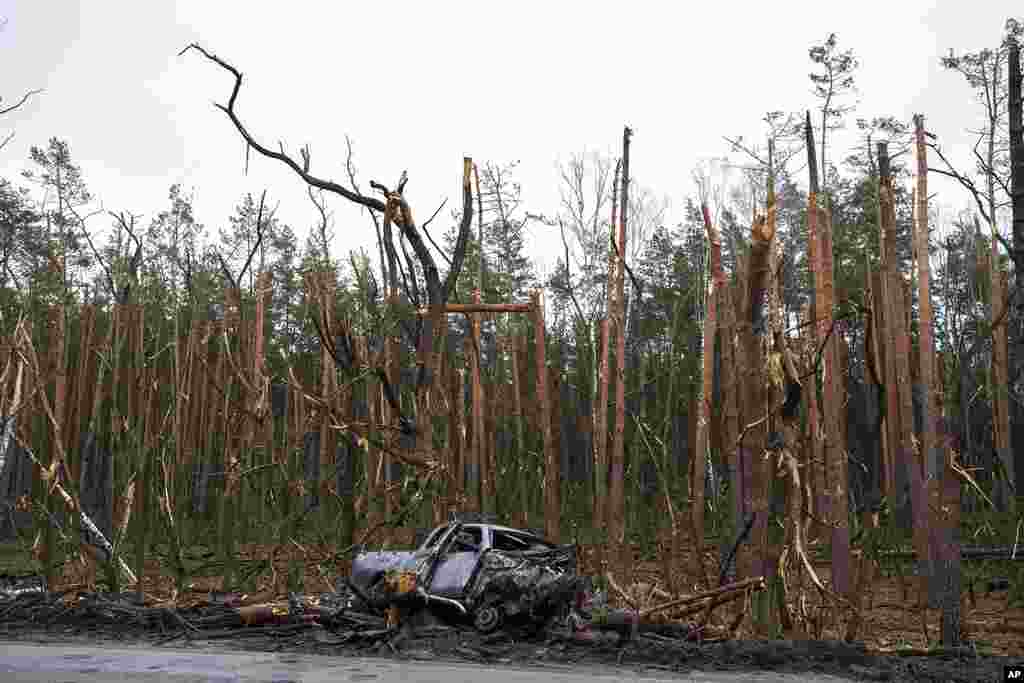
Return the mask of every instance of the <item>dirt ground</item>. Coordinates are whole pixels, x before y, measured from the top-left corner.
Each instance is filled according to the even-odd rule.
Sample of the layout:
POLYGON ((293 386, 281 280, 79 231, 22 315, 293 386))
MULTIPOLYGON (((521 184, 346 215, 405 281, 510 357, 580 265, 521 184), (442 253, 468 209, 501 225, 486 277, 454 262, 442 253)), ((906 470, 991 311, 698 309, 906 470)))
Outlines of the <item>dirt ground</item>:
MULTIPOLYGON (((939 642, 941 610, 935 609, 920 609, 917 605, 915 580, 907 575, 881 576, 875 570, 863 591, 862 620, 857 637, 870 651, 881 654, 925 650, 939 642)), ((973 596, 967 589, 965 580, 961 609, 962 639, 972 648, 984 653, 1015 658, 1024 662, 1024 605, 1011 606, 1009 590, 987 592, 983 583, 976 584, 973 596)), ((676 586, 697 586, 692 552, 684 552, 677 568, 676 586)), ((637 566, 635 580, 660 583, 663 572, 661 563, 641 562, 637 566)), ((821 634, 822 639, 843 639, 846 621, 841 618, 833 623, 827 623, 821 634)), ((826 563, 814 563, 820 578, 827 583, 830 578, 830 566, 826 563)), ((709 572, 716 567, 717 555, 708 552, 704 561, 709 572)), ((742 637, 756 637, 745 622, 738 635, 742 637)), ((819 603, 815 590, 807 590, 808 601, 819 603)))
MULTIPOLYGON (((627 668, 632 671, 759 670, 830 673, 856 680, 935 681, 1001 681, 1003 665, 1024 663, 1024 609, 1007 609, 1007 592, 977 593, 975 606, 965 599, 964 623, 968 645, 953 653, 925 654, 938 638, 938 611, 908 609, 899 578, 877 578, 871 582, 870 607, 863 610, 864 620, 855 643, 840 642, 844 621, 828 625, 817 639, 764 639, 744 625, 733 638, 716 642, 691 642, 654 632, 642 632, 626 643, 615 633, 593 631, 575 634, 561 627, 537 633, 506 630, 485 637, 468 628, 428 621, 403 623, 399 631, 353 631, 310 622, 268 626, 243 626, 188 633, 173 629, 149 629, 94 617, 81 618, 70 608, 40 624, 12 618, 0 603, 0 638, 30 642, 103 642, 111 639, 201 648, 212 646, 268 651, 290 651, 329 654, 475 661, 493 664, 529 662, 627 668)), ((273 572, 264 572, 252 583, 247 602, 271 601, 287 594, 288 563, 301 563, 303 589, 308 596, 333 591, 336 578, 347 570, 343 563, 324 563, 336 549, 299 546, 277 554, 273 572)), ((174 596, 173 581, 155 560, 149 563, 142 585, 148 604, 195 610, 223 588, 220 577, 198 577, 190 581, 187 592, 174 596)), ((95 590, 95 568, 80 559, 66 564, 59 590, 95 590)), ((659 583, 661 564, 639 562, 633 580, 659 583)), ((270 548, 253 546, 241 549, 241 562, 268 557, 270 548)), ((684 556, 677 586, 694 586, 685 567, 693 567, 693 556, 684 556)), ((581 570, 586 573, 593 554, 584 549, 581 570)), ((730 615, 727 607, 711 622, 724 624, 730 615)), ((706 566, 710 569, 715 561, 709 553, 706 566)), ((827 566, 821 568, 822 578, 828 579, 827 566)))
POLYGON ((526 633, 502 632, 483 637, 471 629, 439 625, 405 626, 387 639, 364 637, 311 624, 299 624, 294 627, 239 627, 185 638, 180 633, 144 632, 122 624, 98 624, 69 614, 46 626, 7 622, 0 618, 0 640, 48 644, 144 644, 203 649, 224 648, 253 651, 310 653, 340 656, 376 656, 401 659, 475 662, 493 665, 570 665, 606 671, 652 672, 686 674, 693 671, 763 671, 829 674, 854 680, 885 681, 987 682, 1001 680, 1004 665, 1022 663, 1018 658, 961 656, 904 657, 872 654, 862 645, 832 641, 738 640, 699 644, 643 633, 624 645, 612 634, 573 635, 563 632, 526 633))

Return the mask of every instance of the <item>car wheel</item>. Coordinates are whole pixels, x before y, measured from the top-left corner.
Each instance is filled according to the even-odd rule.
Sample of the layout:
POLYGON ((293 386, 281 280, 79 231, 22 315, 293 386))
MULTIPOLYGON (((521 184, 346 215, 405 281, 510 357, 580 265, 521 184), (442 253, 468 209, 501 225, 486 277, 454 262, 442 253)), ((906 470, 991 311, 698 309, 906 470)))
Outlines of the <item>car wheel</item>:
POLYGON ((482 633, 489 633, 495 631, 500 625, 502 621, 502 612, 499 606, 493 605, 485 605, 474 612, 474 625, 476 629, 482 633))

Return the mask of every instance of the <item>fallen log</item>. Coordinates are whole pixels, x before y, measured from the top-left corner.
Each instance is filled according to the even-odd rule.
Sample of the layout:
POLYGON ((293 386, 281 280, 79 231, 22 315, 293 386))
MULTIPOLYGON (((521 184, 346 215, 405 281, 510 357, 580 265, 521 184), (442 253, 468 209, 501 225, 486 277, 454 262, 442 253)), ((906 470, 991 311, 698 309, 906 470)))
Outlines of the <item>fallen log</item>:
POLYGON ((763 577, 759 576, 746 579, 690 596, 681 597, 640 611, 639 614, 642 619, 656 613, 678 607, 689 607, 699 604, 698 610, 707 607, 706 601, 710 599, 727 596, 733 593, 744 593, 748 591, 758 591, 766 589, 766 585, 763 577))

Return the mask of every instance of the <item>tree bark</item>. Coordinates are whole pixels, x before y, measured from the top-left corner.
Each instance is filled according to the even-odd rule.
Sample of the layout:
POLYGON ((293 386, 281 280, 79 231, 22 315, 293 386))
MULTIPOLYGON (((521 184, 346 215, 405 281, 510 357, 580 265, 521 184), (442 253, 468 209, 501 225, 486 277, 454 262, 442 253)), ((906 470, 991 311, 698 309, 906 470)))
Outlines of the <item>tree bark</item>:
MULTIPOLYGON (((469 490, 470 509, 476 512, 484 512, 489 504, 484 501, 486 486, 484 470, 485 458, 485 442, 483 408, 483 389, 481 379, 481 327, 480 314, 475 313, 470 315, 471 334, 470 339, 471 409, 473 431, 470 471, 471 475, 466 482, 469 490)), ((472 296, 474 305, 480 303, 480 289, 474 289, 472 296)))
POLYGON ((624 288, 626 241, 629 206, 629 157, 631 130, 625 126, 623 133, 623 151, 621 207, 618 236, 614 246, 617 253, 618 264, 613 285, 615 292, 614 326, 616 347, 615 422, 613 448, 611 458, 610 487, 608 514, 608 527, 611 536, 610 543, 619 551, 619 561, 616 573, 627 582, 632 553, 626 546, 625 527, 624 462, 625 430, 625 321, 625 303, 624 288))
MULTIPOLYGON (((926 587, 924 580, 928 574, 928 521, 924 471, 919 457, 915 457, 913 411, 911 388, 909 329, 907 322, 908 300, 907 284, 898 268, 896 248, 896 218, 887 144, 881 141, 877 146, 879 162, 881 217, 884 249, 883 270, 884 301, 887 305, 886 314, 887 330, 889 334, 888 349, 892 350, 892 374, 887 382, 887 394, 896 394, 887 403, 891 409, 896 404, 892 413, 898 425, 898 440, 895 444, 897 475, 897 484, 900 480, 899 469, 907 471, 906 483, 909 487, 914 545, 919 559, 918 572, 922 580, 921 589, 926 587)), ((898 499, 903 492, 897 488, 894 494, 898 499)))
POLYGON ((560 541, 560 481, 558 451, 553 440, 546 358, 546 344, 543 290, 534 290, 531 294, 531 299, 534 306, 533 322, 534 328, 536 380, 537 384, 538 420, 540 424, 545 465, 544 470, 544 489, 545 533, 548 539, 556 542, 560 541))
POLYGON ((744 525, 744 511, 737 440, 740 432, 739 378, 737 374, 736 357, 736 312, 740 298, 737 294, 738 288, 732 283, 726 283, 721 293, 721 356, 720 383, 723 406, 722 411, 722 432, 721 445, 722 459, 726 465, 726 476, 729 482, 729 502, 732 521, 732 536, 723 535, 720 563, 726 579, 746 577, 731 569, 732 562, 739 568, 738 558, 731 561, 729 567, 724 565, 744 525))
POLYGON ((750 253, 747 274, 747 306, 740 327, 740 338, 742 346, 744 379, 742 385, 743 409, 741 449, 746 461, 743 465, 745 481, 749 472, 749 487, 744 480, 744 491, 749 513, 754 516, 750 545, 754 560, 750 568, 754 575, 767 576, 771 571, 767 555, 767 539, 769 504, 770 469, 764 456, 768 442, 768 420, 770 416, 769 394, 766 386, 767 360, 766 347, 770 332, 767 312, 767 297, 770 272, 770 256, 775 227, 775 206, 771 205, 766 216, 759 216, 753 223, 751 229, 750 253))
MULTIPOLYGON (((812 278, 812 325, 815 354, 810 361, 814 364, 809 384, 809 462, 814 500, 813 508, 818 522, 812 525, 816 536, 823 538, 831 533, 827 530, 831 514, 827 482, 827 468, 829 461, 828 445, 830 440, 827 376, 822 386, 822 402, 818 400, 818 380, 819 352, 826 357, 820 360, 827 364, 829 349, 826 343, 830 331, 831 305, 825 300, 825 257, 822 246, 823 212, 818 206, 819 186, 819 176, 809 111, 805 121, 806 148, 808 157, 809 189, 807 214, 808 236, 808 255, 812 278)), ((822 156, 825 150, 823 128, 822 156)))
MULTIPOLYGON (((615 251, 609 247, 615 237, 618 226, 617 205, 619 194, 619 179, 620 163, 617 162, 613 178, 611 204, 611 220, 609 226, 609 239, 606 302, 606 315, 600 320, 597 400, 595 408, 594 441, 594 514, 595 526, 601 530, 607 530, 609 503, 608 499, 609 485, 608 417, 610 366, 611 321, 615 313, 615 301, 612 283, 616 281, 618 262, 615 251)), ((606 564, 609 558, 605 556, 600 568, 602 576, 608 569, 606 564)), ((601 556, 607 549, 607 537, 604 544, 599 544, 598 552, 601 556)))
POLYGON ((823 411, 826 433, 826 479, 832 551, 832 582, 836 591, 851 600, 853 588, 851 569, 848 488, 848 456, 842 430, 842 413, 844 405, 844 369, 840 361, 839 345, 844 340, 836 329, 833 316, 834 294, 833 251, 831 213, 825 209, 822 217, 821 244, 822 258, 821 315, 820 322, 826 334, 831 333, 825 343, 823 363, 823 411))
MULTIPOLYGON (((959 607, 959 594, 954 598, 944 595, 949 578, 944 575, 949 568, 938 552, 942 546, 939 536, 948 537, 952 531, 945 527, 944 515, 941 514, 943 489, 940 478, 945 476, 945 462, 935 429, 938 410, 934 372, 936 355, 933 331, 933 313, 930 288, 929 227, 928 214, 927 153, 923 115, 914 117, 915 129, 916 175, 914 204, 915 252, 917 262, 919 295, 919 347, 920 379, 923 392, 920 448, 930 510, 936 511, 931 529, 932 535, 930 542, 932 567, 930 592, 932 597, 941 601, 945 610, 954 604, 959 607)), ((958 633, 952 635, 944 633, 943 638, 959 639, 958 633)), ((943 618, 944 629, 949 620, 943 618)))
MULTIPOLYGON (((693 480, 691 484, 692 508, 692 521, 694 529, 694 549, 700 565, 703 557, 705 466, 709 448, 709 432, 711 423, 715 356, 715 341, 717 333, 717 304, 725 279, 721 261, 721 245, 718 233, 711 221, 708 206, 701 205, 709 247, 711 279, 706 295, 706 308, 703 333, 702 360, 702 384, 698 410, 693 458, 693 480)), ((698 576, 705 575, 702 568, 698 576)))
MULTIPOLYGON (((1024 118, 1022 98, 1022 79, 1019 46, 1016 40, 1011 40, 1008 55, 1009 72, 1008 89, 1009 137, 1011 168, 1012 241, 1016 286, 1018 291, 1014 341, 1015 351, 1015 385, 1020 386, 1020 373, 1024 364, 1024 296, 1019 295, 1024 292, 1024 118)), ((1011 465, 1016 472, 1017 508, 1024 504, 1024 443, 1016 443, 1014 450, 1016 462, 1011 465)), ((1020 437, 1024 431, 1018 428, 1014 435, 1020 437)), ((1021 396, 1019 390, 1015 387, 1019 404, 1021 396)), ((1018 407, 1017 415, 1023 414, 1018 407)))

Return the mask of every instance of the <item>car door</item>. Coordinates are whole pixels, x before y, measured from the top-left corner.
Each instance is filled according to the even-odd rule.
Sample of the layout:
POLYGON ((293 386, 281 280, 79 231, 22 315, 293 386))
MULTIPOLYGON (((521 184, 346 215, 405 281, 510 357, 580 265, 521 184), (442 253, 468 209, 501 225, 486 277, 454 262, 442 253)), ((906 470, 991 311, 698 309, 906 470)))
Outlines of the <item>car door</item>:
POLYGON ((461 598, 465 593, 468 583, 472 578, 484 548, 483 528, 476 525, 464 525, 448 540, 439 557, 431 578, 429 589, 431 594, 449 598, 461 598))

